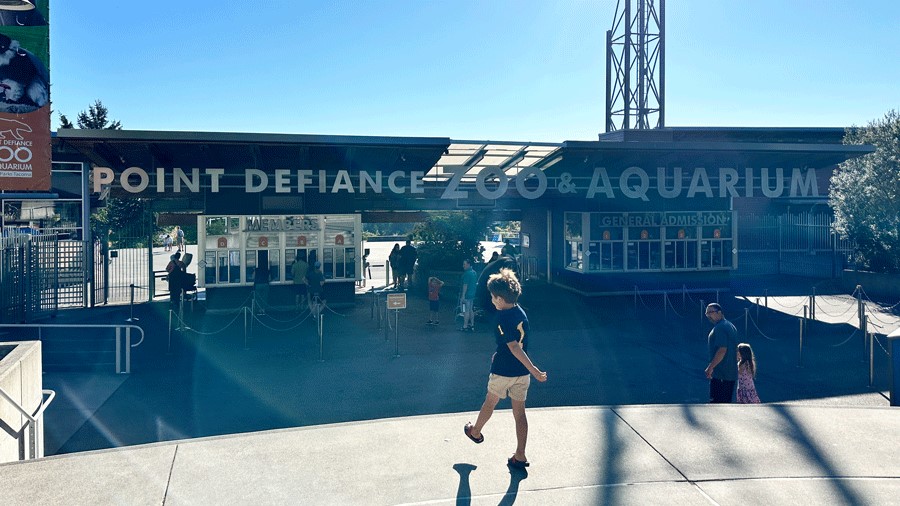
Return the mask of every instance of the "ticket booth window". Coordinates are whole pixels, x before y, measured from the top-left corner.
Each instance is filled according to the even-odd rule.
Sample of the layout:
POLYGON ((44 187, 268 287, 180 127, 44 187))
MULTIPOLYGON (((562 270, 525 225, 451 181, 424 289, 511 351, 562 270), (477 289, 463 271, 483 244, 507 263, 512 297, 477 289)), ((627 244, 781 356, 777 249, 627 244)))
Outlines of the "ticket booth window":
POLYGON ((697 226, 671 226, 665 228, 664 255, 664 268, 668 270, 685 269, 697 269, 697 254, 698 250, 697 231, 697 226))
POLYGON ((241 217, 215 216, 207 216, 202 221, 205 233, 204 252, 200 266, 203 270, 204 280, 205 285, 216 285, 241 283, 240 273, 241 217))
POLYGON ((643 227, 628 227, 627 256, 627 266, 628 270, 659 270, 661 267, 661 257, 660 228, 656 226, 647 226, 643 227))
POLYGON ((700 242, 700 248, 701 266, 705 268, 728 268, 732 267, 733 261, 733 245, 731 224, 729 223, 701 227, 702 238, 700 242))

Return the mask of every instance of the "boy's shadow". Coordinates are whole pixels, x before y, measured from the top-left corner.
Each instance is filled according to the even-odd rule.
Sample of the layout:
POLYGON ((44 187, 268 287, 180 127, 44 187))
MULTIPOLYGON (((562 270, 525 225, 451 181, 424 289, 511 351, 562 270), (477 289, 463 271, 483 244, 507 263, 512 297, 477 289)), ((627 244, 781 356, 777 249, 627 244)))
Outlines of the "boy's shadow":
MULTIPOLYGON (((472 496, 469 478, 471 472, 478 468, 477 466, 465 463, 458 463, 453 465, 453 469, 460 474, 460 480, 457 492, 457 506, 466 506, 470 505, 472 496)), ((508 466, 510 474, 510 482, 507 491, 497 506, 513 506, 518 495, 519 483, 528 477, 528 472, 524 469, 513 468, 508 466)))

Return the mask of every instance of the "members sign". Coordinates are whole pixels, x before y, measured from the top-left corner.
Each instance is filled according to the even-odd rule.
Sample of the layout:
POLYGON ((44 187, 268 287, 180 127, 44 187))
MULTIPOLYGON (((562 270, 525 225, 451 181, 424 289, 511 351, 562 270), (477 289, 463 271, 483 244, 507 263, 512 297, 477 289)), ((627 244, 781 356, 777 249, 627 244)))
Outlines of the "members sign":
POLYGON ((2 0, 0 4, 0 190, 48 191, 51 187, 50 102, 49 97, 49 49, 48 0, 2 0))

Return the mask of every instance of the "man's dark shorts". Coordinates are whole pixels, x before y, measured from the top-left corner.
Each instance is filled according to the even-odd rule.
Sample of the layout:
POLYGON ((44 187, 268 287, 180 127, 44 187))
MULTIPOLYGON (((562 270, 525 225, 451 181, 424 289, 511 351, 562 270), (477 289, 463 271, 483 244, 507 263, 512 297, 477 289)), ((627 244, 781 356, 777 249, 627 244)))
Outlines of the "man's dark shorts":
POLYGON ((295 283, 294 286, 297 295, 304 296, 307 294, 307 285, 304 283, 295 283))
POLYGON ((438 312, 440 307, 440 301, 438 300, 429 300, 429 303, 430 311, 434 312, 438 312))
POLYGON ((733 395, 736 381, 729 381, 712 378, 710 381, 710 403, 732 403, 733 395))

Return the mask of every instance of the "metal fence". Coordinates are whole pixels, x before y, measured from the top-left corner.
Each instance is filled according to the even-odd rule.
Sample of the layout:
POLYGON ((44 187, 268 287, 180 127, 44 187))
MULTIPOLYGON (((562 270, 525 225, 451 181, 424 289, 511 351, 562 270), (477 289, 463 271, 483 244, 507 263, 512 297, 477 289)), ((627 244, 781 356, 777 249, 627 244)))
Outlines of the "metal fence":
POLYGON ((93 304, 105 304, 126 303, 130 301, 132 284, 136 287, 135 300, 150 300, 152 281, 152 235, 140 224, 122 230, 101 232, 94 230, 94 295, 93 304))
POLYGON ((86 280, 84 274, 84 242, 75 240, 60 240, 56 234, 29 235, 21 234, 2 238, 0 244, 0 322, 28 322, 48 316, 63 307, 84 307, 86 303, 86 280))
POLYGON ((738 216, 739 274, 786 274, 813 277, 836 277, 848 263, 853 249, 852 242, 842 238, 834 232, 833 224, 834 218, 830 213, 801 213, 778 215, 759 215, 751 214, 738 216))

